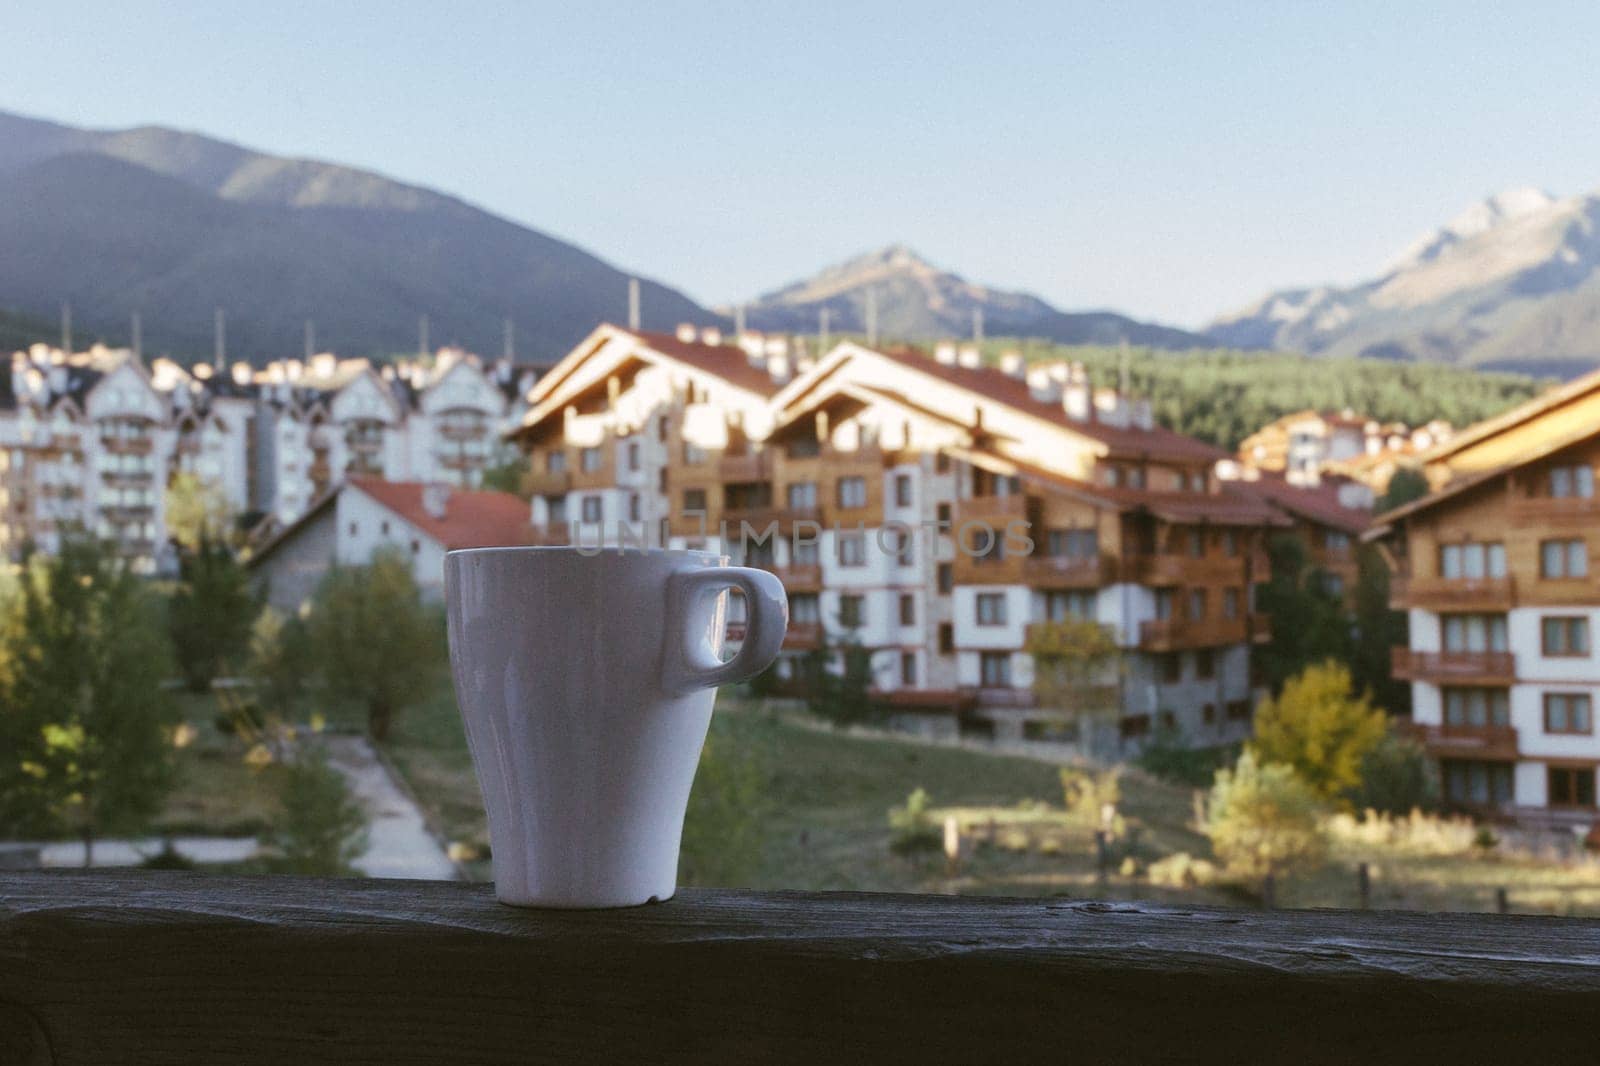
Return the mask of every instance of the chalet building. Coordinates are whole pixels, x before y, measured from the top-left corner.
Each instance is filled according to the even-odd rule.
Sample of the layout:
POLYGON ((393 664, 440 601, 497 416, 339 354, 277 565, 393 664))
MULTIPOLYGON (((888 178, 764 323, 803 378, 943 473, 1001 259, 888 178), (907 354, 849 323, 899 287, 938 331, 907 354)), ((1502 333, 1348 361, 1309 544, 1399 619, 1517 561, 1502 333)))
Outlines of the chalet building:
POLYGON ((459 489, 443 483, 396 482, 355 474, 318 500, 312 508, 257 548, 246 563, 269 604, 286 613, 297 612, 311 597, 330 567, 367 565, 378 552, 391 551, 408 560, 425 599, 442 600, 443 562, 446 551, 464 548, 528 544, 531 539, 527 506, 519 497, 505 492, 459 489))
POLYGON ((1281 475, 1293 486, 1314 485, 1331 472, 1364 483, 1375 492, 1383 492, 1396 469, 1414 455, 1449 439, 1453 429, 1449 423, 1437 420, 1413 429, 1402 423, 1382 423, 1347 409, 1338 412, 1307 410, 1280 417, 1252 434, 1240 444, 1237 460, 1242 467, 1281 475))
POLYGON ((1525 821, 1588 826, 1596 819, 1596 769, 1600 756, 1593 715, 1600 674, 1592 637, 1600 618, 1600 584, 1596 584, 1596 469, 1600 464, 1600 373, 1589 375, 1462 433, 1421 456, 1433 493, 1380 517, 1369 534, 1386 553, 1394 569, 1393 602, 1409 615, 1409 647, 1394 650, 1394 673, 1413 684, 1413 728, 1439 764, 1446 797, 1455 804, 1513 815, 1525 821))
POLYGON ((1123 654, 1121 667, 1098 686, 1119 736, 1133 744, 1165 727, 1204 744, 1239 739, 1247 730, 1256 695, 1249 649, 1268 636, 1267 620, 1252 610, 1254 586, 1265 579, 1265 536, 1293 526, 1287 515, 1259 496, 1226 488, 1212 470, 1223 452, 1153 425, 1148 405, 1091 385, 1081 368, 1064 364, 984 368, 973 350, 941 344, 932 355, 843 343, 816 360, 795 356, 783 343, 743 337, 735 345, 686 327, 672 335, 602 325, 535 386, 517 439, 531 457, 536 537, 554 543, 607 541, 619 518, 674 546, 715 548, 779 573, 790 592, 791 626, 778 674, 794 678, 818 645, 856 642, 871 654, 873 686, 881 702, 932 729, 979 728, 1005 737, 1050 736, 1063 724, 1033 705, 1029 626, 1053 620, 1084 619, 1106 626, 1123 654))
POLYGON ((340 360, 331 355, 276 362, 259 371, 241 362, 228 371, 202 364, 187 368, 163 357, 146 366, 129 351, 101 348, 70 355, 41 345, 13 356, 0 393, 0 553, 15 559, 27 544, 52 552, 68 530, 84 530, 116 544, 139 571, 155 572, 168 560, 163 493, 174 475, 187 471, 222 490, 235 513, 260 517, 262 538, 292 522, 348 473, 474 486, 499 455, 506 418, 533 380, 503 363, 486 368, 473 356, 446 349, 427 367, 406 362, 378 370, 364 360, 340 360))
POLYGON ((1368 485, 1326 473, 1314 484, 1294 485, 1285 475, 1243 467, 1229 460, 1218 464, 1217 471, 1229 491, 1266 501, 1286 517, 1293 533, 1305 547, 1307 566, 1321 575, 1327 591, 1341 599, 1347 609, 1353 609, 1359 576, 1358 541, 1370 523, 1373 495, 1368 485))

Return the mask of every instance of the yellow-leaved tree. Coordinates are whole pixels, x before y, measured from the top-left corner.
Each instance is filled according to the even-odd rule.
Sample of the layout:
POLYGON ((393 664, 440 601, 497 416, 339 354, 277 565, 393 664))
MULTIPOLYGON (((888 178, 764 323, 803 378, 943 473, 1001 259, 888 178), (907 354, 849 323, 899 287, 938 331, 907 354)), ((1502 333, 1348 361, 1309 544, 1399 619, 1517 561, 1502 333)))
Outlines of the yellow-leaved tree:
POLYGON ((1361 784, 1363 759, 1384 740, 1387 730, 1386 716, 1364 695, 1355 695, 1349 669, 1331 660, 1309 667, 1287 681, 1278 697, 1263 700, 1256 711, 1253 737, 1249 745, 1258 762, 1286 764, 1323 800, 1345 803, 1348 795, 1361 784))

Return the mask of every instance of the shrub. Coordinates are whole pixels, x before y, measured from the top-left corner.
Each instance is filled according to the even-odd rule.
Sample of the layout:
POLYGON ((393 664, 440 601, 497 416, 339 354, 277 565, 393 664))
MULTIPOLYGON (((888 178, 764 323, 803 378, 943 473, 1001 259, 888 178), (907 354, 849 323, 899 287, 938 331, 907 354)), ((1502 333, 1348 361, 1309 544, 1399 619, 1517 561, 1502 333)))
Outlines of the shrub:
POLYGON ((891 851, 902 854, 924 851, 940 851, 943 846, 942 830, 929 811, 931 800, 925 789, 919 787, 909 795, 904 806, 890 809, 888 818, 891 834, 891 851))
POLYGON ((1255 754, 1247 750, 1232 769, 1219 770, 1209 800, 1205 830, 1217 855, 1233 874, 1257 878, 1318 864, 1326 851, 1326 840, 1319 821, 1323 809, 1315 791, 1297 776, 1293 768, 1281 763, 1259 763, 1255 754))
POLYGON ((1237 751, 1224 747, 1197 748, 1184 745, 1181 733, 1174 729, 1166 728, 1157 731, 1137 757, 1136 763, 1147 772, 1161 779, 1198 788, 1207 786, 1213 781, 1216 771, 1232 763, 1237 751))
POLYGON ((270 865, 282 872, 304 875, 338 876, 353 873, 352 863, 367 846, 367 817, 340 773, 329 764, 325 753, 319 746, 302 749, 281 771, 279 798, 282 813, 263 841, 279 853, 270 865))
POLYGON ((1356 810, 1370 810, 1393 815, 1403 815, 1415 810, 1432 810, 1438 803, 1438 787, 1431 765, 1420 745, 1390 733, 1366 754, 1361 764, 1360 783, 1348 795, 1356 810))
POLYGON ((1120 769, 1096 770, 1063 766, 1059 774, 1063 790, 1064 807, 1071 821, 1089 829, 1116 828, 1105 824, 1108 810, 1113 821, 1117 821, 1116 808, 1120 800, 1120 769))
POLYGON ((1216 865, 1205 859, 1198 859, 1185 852, 1178 852, 1151 863, 1147 869, 1147 876, 1152 884, 1181 889, 1201 887, 1215 883, 1219 872, 1216 865))

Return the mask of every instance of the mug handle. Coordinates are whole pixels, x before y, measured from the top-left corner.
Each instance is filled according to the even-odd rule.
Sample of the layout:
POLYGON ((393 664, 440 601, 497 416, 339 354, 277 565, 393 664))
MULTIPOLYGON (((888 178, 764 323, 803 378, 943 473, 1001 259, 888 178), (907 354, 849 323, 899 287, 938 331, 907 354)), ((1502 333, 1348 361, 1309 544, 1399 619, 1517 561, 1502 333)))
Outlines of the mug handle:
POLYGON ((666 655, 663 678, 666 689, 681 696, 697 690, 745 680, 764 670, 776 659, 787 631, 788 607, 786 590, 775 574, 757 568, 721 566, 675 572, 669 577, 666 655), (717 654, 705 621, 718 595, 731 588, 740 589, 747 603, 747 628, 741 649, 730 661, 722 662, 717 654))

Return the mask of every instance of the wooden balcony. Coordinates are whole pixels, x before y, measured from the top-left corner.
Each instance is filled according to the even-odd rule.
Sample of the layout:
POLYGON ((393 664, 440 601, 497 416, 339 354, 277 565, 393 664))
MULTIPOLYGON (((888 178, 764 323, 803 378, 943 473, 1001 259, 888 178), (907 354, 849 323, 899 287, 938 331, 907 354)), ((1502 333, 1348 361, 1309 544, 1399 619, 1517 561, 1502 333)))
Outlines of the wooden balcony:
POLYGON ((1116 558, 1106 555, 1073 557, 1034 554, 1025 558, 1022 569, 1026 583, 1035 588, 1048 589, 1084 589, 1097 588, 1114 582, 1117 569, 1116 558))
POLYGON ((1144 553, 1125 556, 1122 579, 1133 583, 1155 587, 1226 582, 1243 583, 1245 560, 1243 556, 1194 556, 1176 553, 1144 553))
POLYGON ((822 514, 818 508, 793 508, 772 504, 754 506, 724 507, 721 513, 721 520, 727 525, 730 537, 737 538, 741 530, 741 523, 747 523, 756 535, 764 534, 769 527, 775 526, 780 534, 791 533, 796 522, 822 523, 822 514))
POLYGON ((1515 727, 1504 725, 1469 726, 1457 725, 1429 725, 1407 722, 1400 725, 1402 733, 1422 744, 1427 753, 1433 758, 1509 761, 1518 759, 1518 735, 1515 727))
POLYGON ((821 564, 798 565, 792 564, 787 566, 772 566, 766 567, 778 577, 787 590, 805 592, 820 591, 822 584, 821 564))
POLYGON ((733 455, 725 454, 720 457, 717 464, 719 478, 726 483, 744 483, 764 481, 771 477, 771 462, 767 451, 752 451, 733 455))
POLYGON ((113 1062, 477 1064, 579 1062, 680 1064, 862 1062, 972 1063, 1091 1062, 1108 1066, 1173 1062, 1589 1062, 1600 967, 1589 947, 1600 935, 1594 919, 1524 915, 1266 909, 1126 900, 682 889, 667 903, 598 912, 517 909, 495 903, 488 884, 202 875, 161 871, 0 873, 0 1052, 8 1066, 65 1066, 113 1062))
POLYGON ((1463 684, 1508 685, 1515 680, 1515 654, 1510 652, 1427 652, 1398 647, 1392 649, 1391 672, 1396 679, 1438 683, 1463 684))
POLYGON ((116 454, 147 455, 153 451, 153 439, 147 435, 137 437, 101 437, 101 449, 107 453, 116 454))
POLYGON ((794 650, 808 650, 818 648, 822 641, 823 632, 821 622, 802 622, 790 620, 782 647, 794 650))
POLYGON ((564 470, 555 472, 540 470, 527 472, 523 483, 526 491, 535 496, 553 496, 564 495, 572 489, 572 478, 570 472, 564 470))
POLYGON ((1218 646, 1245 642, 1248 638, 1248 629, 1245 618, 1192 620, 1175 618, 1145 621, 1140 624, 1140 649, 1147 651, 1165 651, 1218 646))
POLYGON ((1512 577, 1447 579, 1443 578, 1412 578, 1398 576, 1391 578, 1390 591, 1391 608, 1402 610, 1411 608, 1458 611, 1502 611, 1511 608, 1515 601, 1515 581, 1512 577))
POLYGON ((1509 500, 1508 517, 1513 523, 1540 523, 1582 520, 1592 520, 1600 516, 1600 497, 1576 497, 1514 496, 1509 500))
POLYGON ((598 490, 616 487, 616 472, 608 457, 597 467, 590 470, 583 470, 581 466, 568 472, 570 486, 573 491, 598 490))

